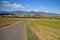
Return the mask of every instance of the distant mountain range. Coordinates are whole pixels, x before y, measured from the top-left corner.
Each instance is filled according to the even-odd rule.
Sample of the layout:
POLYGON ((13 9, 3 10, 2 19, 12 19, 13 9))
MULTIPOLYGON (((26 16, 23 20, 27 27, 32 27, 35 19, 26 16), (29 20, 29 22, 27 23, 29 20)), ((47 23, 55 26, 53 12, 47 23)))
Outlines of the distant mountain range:
POLYGON ((16 17, 14 16, 19 17, 54 17, 52 16, 56 17, 60 17, 60 14, 48 12, 42 12, 30 11, 10 11, 12 12, 4 11, 0 11, 0 16, 6 16, 7 15, 12 16, 16 17))

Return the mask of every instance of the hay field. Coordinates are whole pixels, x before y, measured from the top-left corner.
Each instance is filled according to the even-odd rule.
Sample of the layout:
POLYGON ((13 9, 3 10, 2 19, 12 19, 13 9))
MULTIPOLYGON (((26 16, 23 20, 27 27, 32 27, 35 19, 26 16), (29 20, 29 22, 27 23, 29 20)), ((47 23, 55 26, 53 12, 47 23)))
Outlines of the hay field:
POLYGON ((34 18, 0 18, 0 28, 3 27, 4 27, 8 25, 12 24, 16 22, 25 21, 26 25, 26 35, 27 33, 26 37, 27 35, 27 40, 60 40, 60 20, 50 19, 46 19, 34 18))
POLYGON ((18 18, 0 18, 0 28, 4 27, 11 24, 22 21, 24 19, 20 18, 22 19, 18 18))
POLYGON ((27 19, 27 23, 26 21, 27 25, 27 28, 26 26, 27 32, 27 40, 60 40, 60 20, 56 20, 44 19, 27 19))

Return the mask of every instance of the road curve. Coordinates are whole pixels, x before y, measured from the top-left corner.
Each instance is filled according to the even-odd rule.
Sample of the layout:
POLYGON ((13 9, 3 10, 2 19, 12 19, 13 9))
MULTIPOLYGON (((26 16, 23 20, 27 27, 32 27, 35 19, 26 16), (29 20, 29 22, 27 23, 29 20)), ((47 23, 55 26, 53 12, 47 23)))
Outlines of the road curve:
POLYGON ((21 22, 17 23, 7 26, 6 27, 1 29, 0 32, 0 40, 26 40, 26 24, 24 22, 21 22))

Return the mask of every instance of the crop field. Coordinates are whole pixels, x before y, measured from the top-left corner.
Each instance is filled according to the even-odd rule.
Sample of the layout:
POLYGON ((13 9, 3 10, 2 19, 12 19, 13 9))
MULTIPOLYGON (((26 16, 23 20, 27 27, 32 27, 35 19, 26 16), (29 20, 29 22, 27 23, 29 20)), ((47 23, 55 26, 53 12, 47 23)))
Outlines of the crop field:
POLYGON ((27 40, 60 40, 60 20, 52 20, 46 19, 48 20, 42 19, 28 19, 27 22, 27 28, 26 26, 27 32, 27 40))
POLYGON ((34 18, 0 18, 0 28, 8 25, 13 23, 21 21, 25 21, 26 25, 26 35, 27 33, 26 37, 27 35, 27 40, 60 40, 60 20, 50 19, 46 19, 34 18))
POLYGON ((22 21, 22 19, 16 18, 0 18, 0 28, 1 28, 14 23, 17 22, 22 21))

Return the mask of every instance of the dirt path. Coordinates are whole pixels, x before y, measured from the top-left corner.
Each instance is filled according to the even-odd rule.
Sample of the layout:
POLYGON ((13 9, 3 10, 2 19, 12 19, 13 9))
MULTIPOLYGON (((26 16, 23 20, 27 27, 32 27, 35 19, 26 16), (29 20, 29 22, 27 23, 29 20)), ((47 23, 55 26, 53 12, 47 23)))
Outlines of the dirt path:
POLYGON ((24 22, 21 22, 17 23, 7 26, 6 27, 1 29, 0 32, 0 40, 26 40, 26 29, 25 28, 26 26, 24 22))

